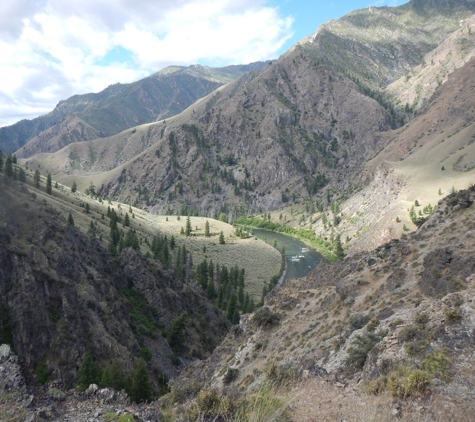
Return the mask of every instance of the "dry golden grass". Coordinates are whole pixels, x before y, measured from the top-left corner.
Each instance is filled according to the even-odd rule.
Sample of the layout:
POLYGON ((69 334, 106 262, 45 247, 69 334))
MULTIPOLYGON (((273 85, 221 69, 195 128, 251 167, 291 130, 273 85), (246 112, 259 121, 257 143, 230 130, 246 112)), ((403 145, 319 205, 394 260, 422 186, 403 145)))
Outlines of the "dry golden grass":
MULTIPOLYGON (((108 206, 115 209, 121 219, 129 212, 130 225, 144 241, 147 237, 150 242, 156 234, 165 235, 169 238, 173 235, 178 246, 186 245, 187 250, 192 253, 193 261, 195 265, 205 259, 230 267, 236 265, 245 270, 246 291, 253 297, 255 301, 260 299, 263 287, 276 274, 280 271, 281 261, 281 255, 276 249, 259 239, 252 237, 245 239, 241 239, 235 236, 233 226, 223 222, 209 218, 201 217, 190 217, 192 229, 192 235, 188 237, 180 234, 181 228, 185 228, 187 216, 181 216, 179 221, 176 215, 170 216, 164 216, 154 215, 140 209, 114 201, 106 201, 100 202, 79 192, 72 193, 68 187, 59 184, 59 189, 53 188, 53 195, 47 195, 44 190, 45 178, 41 179, 40 190, 28 185, 31 191, 35 192, 40 200, 44 200, 66 217, 70 211, 76 225, 84 232, 88 231, 91 220, 97 225, 97 237, 102 234, 102 246, 107 247, 109 240, 109 220, 106 215, 108 206), (210 225, 210 237, 205 237, 204 232, 206 219, 210 225), (218 239, 221 230, 225 237, 226 245, 220 245, 218 239), (89 204, 90 212, 86 213, 85 208, 80 205, 89 204), (130 208, 135 217, 131 215, 130 208)), ((140 250, 145 254, 150 248, 143 242, 140 250)), ((29 182, 33 174, 29 173, 29 182)), ((120 225, 120 229, 128 230, 120 225)))

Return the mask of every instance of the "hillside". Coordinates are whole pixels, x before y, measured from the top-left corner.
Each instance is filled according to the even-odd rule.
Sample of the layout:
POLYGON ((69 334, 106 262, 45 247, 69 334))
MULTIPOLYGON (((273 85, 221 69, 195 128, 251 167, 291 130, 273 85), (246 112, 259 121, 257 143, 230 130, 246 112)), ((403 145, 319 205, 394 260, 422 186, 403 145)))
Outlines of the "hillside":
POLYGON ((259 62, 247 65, 231 66, 213 69, 205 66, 196 65, 188 67, 175 66, 164 69, 149 77, 133 83, 112 85, 101 92, 75 96, 60 102, 52 112, 32 120, 23 120, 11 126, 0 128, 0 149, 6 154, 17 151, 17 156, 26 157, 42 152, 53 152, 71 143, 90 140, 115 134, 133 126, 169 117, 180 112, 198 99, 247 72, 268 64, 259 62))
POLYGON ((475 310, 473 304, 475 267, 471 258, 473 251, 474 192, 474 188, 449 195, 439 203, 435 212, 419 230, 396 241, 388 243, 369 253, 361 253, 334 265, 322 264, 304 279, 288 281, 266 297, 266 307, 243 319, 238 329, 234 330, 206 361, 192 364, 180 380, 174 381, 169 400, 161 403, 172 407, 177 420, 197 420, 196 415, 204 411, 211 418, 227 415, 230 419, 242 405, 240 397, 253 397, 254 406, 247 409, 249 418, 253 411, 269 412, 273 396, 273 410, 285 420, 347 420, 358 421, 421 420, 425 421, 464 420, 473 410, 473 367, 471 357, 475 350, 471 336, 475 310), (207 406, 211 397, 217 405, 207 406), (181 404, 172 406, 179 399, 181 404))
POLYGON ((1 177, 0 206, 1 235, 0 240, 0 343, 9 343, 30 371, 37 373, 42 365, 46 366, 49 376, 60 381, 67 388, 74 386, 77 378, 77 371, 85 353, 88 352, 104 367, 114 359, 119 361, 126 372, 130 372, 141 353, 141 349, 146 348, 151 351, 150 374, 155 373, 153 382, 158 383, 161 375, 175 377, 181 368, 172 364, 170 357, 175 353, 186 359, 207 356, 228 331, 229 324, 220 311, 214 307, 197 284, 183 283, 174 272, 166 268, 158 261, 145 258, 131 248, 125 248, 116 258, 108 253, 92 235, 87 236, 65 220, 67 216, 60 214, 23 184, 1 177), (173 322, 186 311, 189 321, 185 328, 183 349, 172 350, 166 339, 173 322))
POLYGON ((239 420, 332 421, 337 420, 376 421, 464 421, 473 410, 473 363, 471 357, 475 351, 472 339, 475 310, 473 306, 475 268, 473 263, 474 193, 472 189, 451 194, 439 202, 434 214, 415 232, 367 253, 360 253, 337 264, 322 264, 305 278, 286 282, 268 294, 264 306, 251 315, 246 315, 208 359, 194 362, 179 377, 171 381, 171 392, 156 402, 146 405, 130 405, 124 395, 109 389, 63 394, 60 389, 32 389, 24 384, 16 358, 2 345, 0 359, 10 392, 22 400, 15 400, 0 392, 0 411, 13 411, 23 415, 36 414, 56 421, 68 414, 79 420, 94 417, 101 421, 110 419, 114 413, 133 415, 138 419, 161 421, 239 420))

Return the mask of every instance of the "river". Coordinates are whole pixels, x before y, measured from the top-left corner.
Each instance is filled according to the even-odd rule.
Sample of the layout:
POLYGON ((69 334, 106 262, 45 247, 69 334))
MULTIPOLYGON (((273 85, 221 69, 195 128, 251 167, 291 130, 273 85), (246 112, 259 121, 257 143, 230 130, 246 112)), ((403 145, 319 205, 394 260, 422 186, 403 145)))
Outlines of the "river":
POLYGON ((287 263, 287 271, 285 275, 284 280, 294 279, 306 276, 310 271, 314 269, 319 262, 324 259, 322 255, 310 248, 303 242, 295 238, 276 232, 253 228, 252 231, 255 236, 265 241, 269 244, 274 246, 276 241, 276 246, 280 251, 285 246, 285 255, 287 263))

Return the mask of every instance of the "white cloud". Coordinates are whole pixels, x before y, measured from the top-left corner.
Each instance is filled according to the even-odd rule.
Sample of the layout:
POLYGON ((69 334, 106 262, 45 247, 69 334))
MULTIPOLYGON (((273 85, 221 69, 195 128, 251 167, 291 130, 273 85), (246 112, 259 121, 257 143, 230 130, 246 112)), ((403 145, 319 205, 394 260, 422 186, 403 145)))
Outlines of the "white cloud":
POLYGON ((3 0, 0 12, 0 98, 0 125, 11 124, 22 118, 30 118, 50 110, 61 100, 75 94, 98 91, 115 82, 132 82, 171 64, 205 63, 215 65, 236 64, 274 58, 283 44, 291 35, 292 18, 279 15, 278 9, 266 6, 266 0, 158 0, 24 0, 3 0), (108 52, 117 47, 128 49, 131 60, 125 63, 112 63, 105 65, 108 52))

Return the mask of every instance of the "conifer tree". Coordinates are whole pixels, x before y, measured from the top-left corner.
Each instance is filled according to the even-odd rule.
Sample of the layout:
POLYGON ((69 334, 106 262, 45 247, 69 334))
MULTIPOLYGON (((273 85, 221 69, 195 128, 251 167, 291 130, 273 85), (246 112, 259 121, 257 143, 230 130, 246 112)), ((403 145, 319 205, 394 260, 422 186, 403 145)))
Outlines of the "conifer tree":
POLYGON ((226 311, 226 316, 229 321, 233 324, 235 324, 239 323, 239 313, 237 307, 237 298, 235 294, 233 293, 228 303, 226 311))
POLYGON ((153 400, 152 391, 152 387, 150 382, 146 364, 144 360, 141 357, 137 362, 133 377, 131 393, 131 400, 137 403, 145 402, 149 402, 153 400))
POLYGON ((223 231, 221 231, 219 237, 219 244, 225 244, 225 240, 224 236, 223 231))
POLYGON ((72 183, 71 188, 71 192, 74 193, 77 191, 77 185, 75 179, 72 183))
POLYGON ((210 236, 210 228, 208 220, 206 220, 205 225, 205 236, 208 237, 210 236))
POLYGON ((186 222, 185 235, 190 237, 192 229, 191 225, 190 216, 188 216, 186 222))
POLYGON ((20 168, 19 171, 18 180, 23 183, 27 182, 26 181, 26 173, 23 168, 20 168))
POLYGON ((91 384, 99 384, 101 380, 102 376, 102 372, 97 362, 94 362, 89 352, 86 352, 83 358, 83 360, 78 372, 78 380, 77 384, 80 391, 84 391, 91 384))
POLYGON ((36 170, 34 174, 34 179, 35 185, 38 189, 40 185, 40 174, 38 170, 36 170))
POLYGON ((170 241, 170 247, 173 251, 176 245, 175 239, 173 235, 172 234, 170 241))
POLYGON ((128 213, 126 211, 126 213, 123 224, 124 227, 129 227, 130 225, 130 221, 128 213))
POLYGON ((2 152, 0 149, 0 172, 4 171, 3 170, 4 161, 4 157, 2 152))
POLYGON ((170 330, 169 335, 168 341, 171 347, 175 353, 179 354, 182 352, 185 338, 185 321, 187 317, 187 312, 185 311, 178 317, 173 320, 170 330))
POLYGON ((47 194, 51 195, 52 193, 52 182, 51 175, 48 171, 46 182, 46 186, 45 190, 47 194))
POLYGON ((339 259, 337 260, 342 260, 345 256, 345 254, 342 245, 340 235, 338 235, 336 239, 335 251, 336 257, 339 259))
POLYGON ((70 225, 74 226, 74 221, 73 217, 71 213, 69 213, 68 216, 67 221, 70 225))
POLYGON ((100 385, 102 388, 107 387, 113 388, 114 390, 119 391, 128 387, 126 381, 126 377, 123 371, 121 366, 118 361, 115 360, 103 371, 100 385))
POLYGON ((12 155, 10 154, 8 154, 5 160, 5 167, 4 171, 6 176, 10 178, 13 178, 13 164, 12 155))

